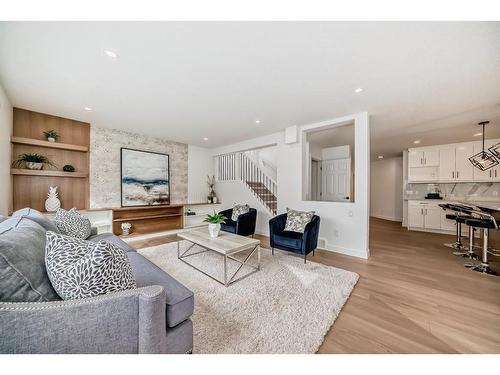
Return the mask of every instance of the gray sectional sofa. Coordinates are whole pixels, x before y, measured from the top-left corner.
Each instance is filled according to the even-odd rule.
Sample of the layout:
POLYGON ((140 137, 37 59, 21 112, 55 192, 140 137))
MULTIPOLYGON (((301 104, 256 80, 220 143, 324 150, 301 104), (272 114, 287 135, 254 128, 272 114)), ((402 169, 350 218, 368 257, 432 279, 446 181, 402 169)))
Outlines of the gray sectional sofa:
POLYGON ((58 230, 45 216, 33 209, 24 209, 14 213, 11 218, 0 218, 0 353, 188 353, 192 351, 193 329, 190 318, 193 312, 194 297, 192 292, 158 267, 143 257, 127 244, 111 233, 91 235, 87 240, 94 241, 105 240, 115 243, 126 251, 139 288, 85 299, 63 301, 55 293, 46 274, 44 259, 46 230, 58 230))

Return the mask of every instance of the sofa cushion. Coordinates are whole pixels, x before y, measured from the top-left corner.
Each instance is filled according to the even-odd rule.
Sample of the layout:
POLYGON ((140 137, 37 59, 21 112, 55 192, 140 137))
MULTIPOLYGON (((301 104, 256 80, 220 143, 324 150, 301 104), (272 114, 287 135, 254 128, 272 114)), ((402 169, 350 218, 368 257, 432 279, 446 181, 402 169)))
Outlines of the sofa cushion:
POLYGON ((159 285, 164 287, 166 294, 166 322, 169 327, 173 327, 186 320, 192 315, 194 308, 194 299, 193 292, 187 288, 137 252, 127 252, 136 282, 138 287, 154 285, 159 285))
POLYGON ((56 233, 60 233, 59 229, 56 226, 53 222, 40 212, 32 208, 24 208, 19 210, 18 210, 13 213, 12 217, 16 217, 23 216, 28 218, 42 226, 46 230, 52 231, 56 233))
POLYGON ((93 242, 99 242, 100 240, 104 240, 108 242, 112 243, 118 246, 127 252, 133 252, 137 251, 117 236, 111 233, 101 233, 103 234, 98 234, 90 236, 87 240, 93 242))
POLYGON ((236 222, 232 221, 229 221, 224 224, 221 224, 221 230, 232 233, 236 233, 236 222))
POLYGON ((274 235, 273 238, 274 243, 281 246, 298 250, 302 247, 303 234, 297 232, 289 231, 284 231, 274 235))
POLYGON ((21 215, 7 220, 0 223, 0 302, 33 302, 56 301, 61 299, 53 288, 47 274, 45 264, 45 230, 42 226, 28 218, 21 215))
POLYGON ((8 219, 6 218, 8 217, 6 217, 2 215, 0 215, 0 223, 8 219))
POLYGON ((74 208, 70 209, 72 210, 67 211, 63 209, 58 209, 54 218, 54 222, 61 234, 74 237, 81 239, 87 239, 91 234, 91 224, 89 219, 81 214, 74 208))
POLYGON ((104 241, 92 242, 48 231, 46 231, 46 262, 47 272, 54 288, 61 297, 65 300, 85 298, 136 288, 135 280, 125 251, 112 243, 104 241))

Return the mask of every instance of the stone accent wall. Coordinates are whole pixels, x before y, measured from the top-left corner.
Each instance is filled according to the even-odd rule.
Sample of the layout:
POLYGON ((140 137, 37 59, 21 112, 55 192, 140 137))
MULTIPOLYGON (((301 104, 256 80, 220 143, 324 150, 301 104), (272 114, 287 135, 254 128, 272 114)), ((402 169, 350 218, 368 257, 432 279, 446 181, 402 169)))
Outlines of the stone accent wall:
POLYGON ((187 202, 188 184, 188 145, 164 139, 117 130, 98 127, 91 125, 90 161, 90 208, 121 207, 120 194, 121 185, 120 180, 120 148, 123 147, 169 154, 170 166, 170 186, 171 204, 187 202))

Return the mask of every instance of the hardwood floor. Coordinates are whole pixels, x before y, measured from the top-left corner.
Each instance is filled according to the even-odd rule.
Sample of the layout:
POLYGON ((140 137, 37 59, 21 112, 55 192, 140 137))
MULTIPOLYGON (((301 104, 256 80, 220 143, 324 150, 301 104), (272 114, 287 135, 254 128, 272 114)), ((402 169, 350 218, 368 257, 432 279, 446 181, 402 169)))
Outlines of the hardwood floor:
MULTIPOLYGON (((462 266, 464 260, 451 254, 451 249, 444 247, 443 243, 453 241, 453 236, 407 231, 398 223, 372 218, 370 226, 370 244, 371 256, 368 261, 317 249, 315 257, 308 256, 309 260, 356 272, 361 276, 351 296, 326 337, 318 353, 500 353, 500 277, 487 276, 466 269, 462 266)), ((152 246, 176 240, 175 236, 131 243, 138 248, 152 246)), ((500 272, 499 257, 491 265, 500 272)), ((264 247, 269 247, 267 238, 259 236, 264 247)))

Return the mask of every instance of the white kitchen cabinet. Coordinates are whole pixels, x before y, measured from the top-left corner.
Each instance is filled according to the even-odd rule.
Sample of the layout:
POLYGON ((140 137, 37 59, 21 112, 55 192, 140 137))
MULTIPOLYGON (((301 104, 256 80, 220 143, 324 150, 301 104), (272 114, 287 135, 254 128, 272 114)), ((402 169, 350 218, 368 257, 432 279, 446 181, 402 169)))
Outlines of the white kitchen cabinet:
POLYGON ((419 205, 415 205, 409 204, 408 209, 408 227, 411 228, 424 228, 424 213, 423 209, 424 208, 419 205))
MULTIPOLYGON (((473 175, 474 181, 488 181, 493 182, 500 181, 500 167, 496 166, 485 171, 482 171, 475 167, 473 169, 473 175)), ((482 142, 473 142, 473 154, 476 154, 482 151, 482 142)), ((488 148, 498 143, 500 141, 496 139, 497 140, 485 140, 485 149, 489 154, 488 148)))
POLYGON ((474 153, 474 145, 471 141, 466 143, 462 143, 455 145, 455 166, 456 170, 455 181, 473 181, 473 173, 474 167, 469 159, 474 153))
POLYGON ((439 181, 447 182, 448 181, 452 182, 459 181, 473 181, 473 167, 468 158, 474 153, 474 147, 473 143, 462 143, 460 144, 453 144, 440 146, 439 153, 439 181))
POLYGON ((424 147, 409 149, 408 160, 408 167, 434 167, 439 166, 439 148, 435 146, 430 147, 424 147))
POLYGON ((443 211, 439 205, 440 202, 432 201, 416 201, 412 200, 408 202, 408 229, 425 230, 437 232, 448 231, 452 231, 448 225, 444 227, 442 226, 443 220, 443 211))

